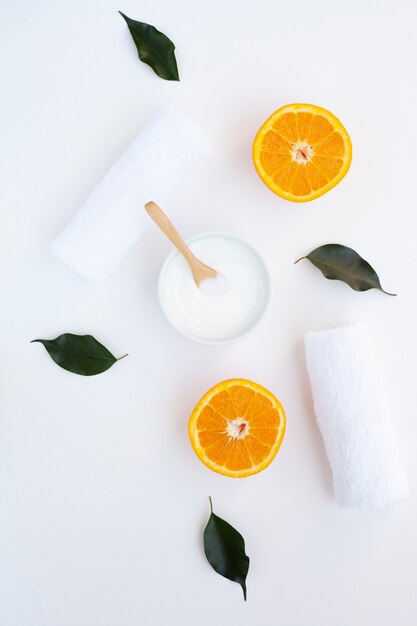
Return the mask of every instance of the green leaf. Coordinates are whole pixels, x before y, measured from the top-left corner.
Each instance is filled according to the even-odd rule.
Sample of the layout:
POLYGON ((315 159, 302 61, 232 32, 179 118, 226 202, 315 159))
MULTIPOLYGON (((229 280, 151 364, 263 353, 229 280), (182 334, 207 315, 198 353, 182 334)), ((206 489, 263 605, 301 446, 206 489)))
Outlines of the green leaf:
POLYGON ((66 370, 80 375, 89 376, 95 375, 103 372, 110 368, 114 363, 124 357, 116 358, 100 343, 92 335, 78 335, 67 333, 61 335, 53 340, 36 339, 30 343, 37 342, 42 343, 53 360, 61 367, 66 370))
POLYGON ((378 275, 369 263, 360 256, 357 252, 350 248, 339 244, 327 244, 317 248, 304 257, 302 257, 295 262, 296 263, 303 259, 307 259, 322 272, 325 277, 331 280, 339 280, 347 283, 350 287, 356 291, 366 291, 375 288, 390 296, 395 296, 396 294, 388 293, 382 288, 378 275))
POLYGON ((165 80, 180 81, 174 50, 175 46, 169 38, 151 25, 131 19, 119 11, 120 15, 125 19, 128 27, 137 49, 140 60, 150 66, 158 76, 165 80))
POLYGON ((212 501, 210 497, 211 514, 204 532, 204 546, 206 557, 210 564, 216 572, 232 581, 239 583, 242 588, 245 601, 247 596, 246 583, 246 579, 249 567, 249 558, 245 553, 245 545, 244 540, 240 533, 236 530, 227 522, 214 514, 212 506, 212 501))

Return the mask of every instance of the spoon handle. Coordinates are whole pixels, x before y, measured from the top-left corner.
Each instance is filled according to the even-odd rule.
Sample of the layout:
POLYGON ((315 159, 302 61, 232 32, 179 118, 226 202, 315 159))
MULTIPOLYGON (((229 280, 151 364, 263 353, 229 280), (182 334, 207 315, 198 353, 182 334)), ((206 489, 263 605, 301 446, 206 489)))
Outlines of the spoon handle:
POLYGON ((206 265, 202 262, 193 254, 188 246, 166 215, 162 210, 154 201, 146 203, 145 208, 149 215, 161 230, 165 234, 184 257, 190 268, 196 285, 199 286, 202 281, 208 278, 213 278, 217 276, 217 271, 206 265))
POLYGON ((191 251, 175 227, 164 212, 155 202, 151 201, 144 206, 149 215, 161 230, 170 240, 189 263, 196 259, 196 258, 191 251))

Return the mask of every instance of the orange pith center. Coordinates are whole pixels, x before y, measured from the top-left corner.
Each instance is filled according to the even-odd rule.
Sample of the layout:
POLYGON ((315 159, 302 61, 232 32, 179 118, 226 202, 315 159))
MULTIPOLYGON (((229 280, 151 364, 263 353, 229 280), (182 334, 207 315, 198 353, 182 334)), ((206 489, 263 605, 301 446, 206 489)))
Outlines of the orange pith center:
POLYGON ((292 151, 291 155, 293 160, 300 164, 304 164, 311 160, 314 154, 314 148, 305 141, 299 141, 295 143, 291 143, 292 151))
POLYGON ((226 433, 230 439, 242 439, 246 436, 249 431, 249 423, 243 418, 235 418, 237 419, 227 421, 227 426, 225 430, 226 433))

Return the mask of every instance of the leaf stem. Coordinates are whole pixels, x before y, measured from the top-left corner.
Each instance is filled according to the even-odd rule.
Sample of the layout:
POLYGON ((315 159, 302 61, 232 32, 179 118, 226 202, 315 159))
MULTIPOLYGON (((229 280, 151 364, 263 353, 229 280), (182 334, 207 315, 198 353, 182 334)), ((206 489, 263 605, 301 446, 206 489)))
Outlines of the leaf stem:
POLYGON ((381 287, 380 290, 381 291, 385 294, 391 296, 397 296, 398 294, 391 293, 386 291, 381 287))
POLYGON ((213 509, 212 500, 211 496, 209 496, 209 500, 210 504, 211 513, 213 513, 213 509))
POLYGON ((300 260, 307 259, 307 256, 302 256, 304 257, 301 257, 294 262, 294 264, 297 264, 300 260))
POLYGON ((119 361, 128 356, 130 355, 128 354, 127 354, 123 355, 123 356, 116 359, 118 361, 119 361))

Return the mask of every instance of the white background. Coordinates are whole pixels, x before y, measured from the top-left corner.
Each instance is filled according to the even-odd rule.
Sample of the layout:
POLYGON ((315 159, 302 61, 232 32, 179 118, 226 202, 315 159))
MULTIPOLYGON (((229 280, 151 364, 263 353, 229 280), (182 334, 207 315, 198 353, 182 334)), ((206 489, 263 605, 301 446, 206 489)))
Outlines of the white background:
POLYGON ((416 238, 417 95, 415 77, 417 11, 413 1, 257 0, 115 2, 108 0, 18 0, 3 4, 0 35, 1 81, 1 212, 0 623, 4 626, 137 626, 190 625, 293 626, 410 626, 416 622, 417 427, 415 394, 416 238), (208 229, 226 229, 248 239, 262 253, 273 275, 273 298, 265 320, 247 340, 229 347, 213 348, 196 345, 177 334, 164 319, 157 302, 157 275, 171 245, 152 227, 104 286, 92 286, 74 274, 49 253, 48 246, 150 115, 168 103, 196 119, 216 147, 215 154, 169 200, 165 207, 186 237, 208 229), (303 353, 304 332, 355 321, 368 321, 381 363, 403 460, 411 486, 411 499, 384 512, 353 512, 339 509, 332 495, 330 470, 314 418, 303 353), (299 205, 280 200, 261 183, 251 163, 251 141, 264 119, 282 104, 302 101, 323 105, 338 115, 351 134, 355 154, 350 172, 338 187, 315 202, 299 205), (281 399, 288 416, 287 433, 277 459, 264 473, 237 481, 213 474, 196 459, 187 438, 187 421, 196 402, 211 385, 228 377, 248 377, 268 387, 281 399), (203 555, 202 532, 209 514, 208 495, 212 495, 217 513, 242 531, 251 560, 246 604, 239 587, 215 574, 203 555), (356 293, 342 283, 326 281, 308 262, 294 266, 293 261, 318 245, 336 241, 353 247, 375 266, 386 289, 400 294, 395 299, 378 292, 356 293), (28 343, 32 338, 52 338, 64 332, 92 333, 117 355, 130 355, 103 375, 87 379, 65 372, 53 363, 41 345, 28 343), (175 41, 181 83, 162 81, 140 62, 118 9, 135 18, 155 25, 175 41))

